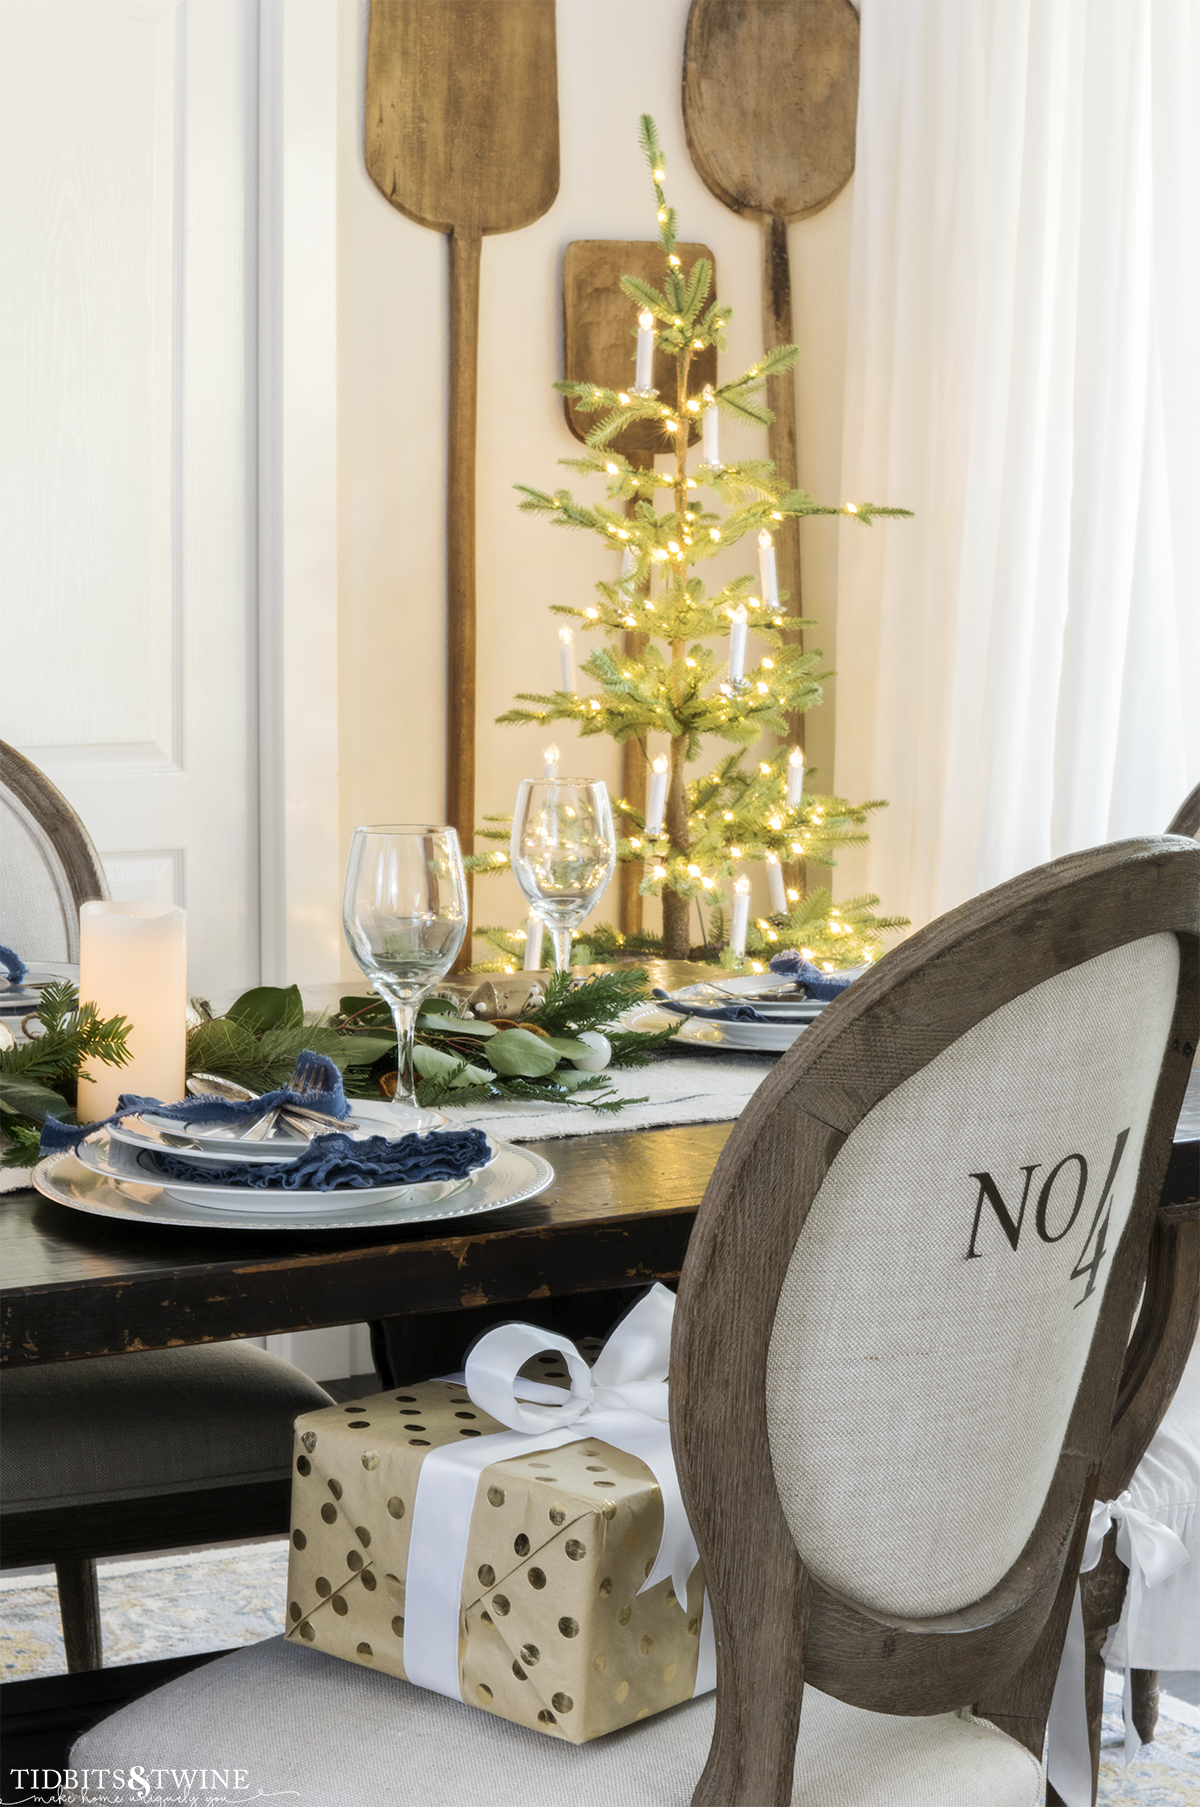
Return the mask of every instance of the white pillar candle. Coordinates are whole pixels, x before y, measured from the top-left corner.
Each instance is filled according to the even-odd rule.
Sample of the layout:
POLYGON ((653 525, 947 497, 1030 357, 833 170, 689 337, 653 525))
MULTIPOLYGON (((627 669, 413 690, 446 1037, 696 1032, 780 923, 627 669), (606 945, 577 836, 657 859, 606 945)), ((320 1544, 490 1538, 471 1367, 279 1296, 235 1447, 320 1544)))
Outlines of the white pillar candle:
POLYGON ((620 580, 623 584, 635 571, 637 562, 633 549, 627 546, 624 551, 622 560, 620 580))
POLYGON ((666 757, 661 755, 653 759, 645 824, 645 832, 648 838, 655 838, 662 832, 668 782, 668 762, 666 757))
POLYGON ((804 756, 801 748, 795 747, 789 753, 786 790, 786 803, 789 808, 796 808, 800 805, 804 775, 804 756))
POLYGON ((95 1003, 101 1017, 123 1015, 131 1026, 127 1042, 133 1059, 123 1068, 87 1061, 79 1078, 77 1115, 81 1122, 94 1122, 114 1113, 119 1094, 127 1092, 173 1102, 184 1096, 187 991, 186 976, 186 912, 178 907, 141 902, 93 902, 80 906, 80 1000, 95 1003))
POLYGON ((770 532, 763 528, 758 537, 759 551, 760 581, 762 592, 762 600, 766 606, 778 605, 778 589, 774 543, 770 532))
POLYGON ((742 957, 745 953, 750 901, 750 884, 748 878, 743 876, 736 880, 731 932, 731 950, 735 956, 742 957))
POLYGON ((556 745, 550 744, 543 751, 543 780, 556 780, 559 775, 559 750, 556 745))
POLYGON ((743 678, 745 663, 748 615, 744 606, 740 605, 730 612, 731 629, 730 636, 728 679, 731 685, 739 685, 743 678))
POLYGON ((575 655, 573 633, 569 627, 563 627, 559 631, 562 690, 574 695, 576 689, 575 655))
POLYGON ((523 971, 541 971, 542 963, 543 929, 541 919, 536 910, 530 910, 526 923, 523 971))
POLYGON ((643 310, 638 317, 638 330, 635 388, 640 391, 648 391, 652 385, 654 342, 654 316, 649 310, 643 310))
POLYGON ((786 890, 781 866, 777 856, 770 852, 766 857, 766 867, 772 913, 786 913, 787 909, 786 890))
POLYGON ((715 467, 720 465, 719 442, 719 414, 711 385, 706 385, 704 392, 705 407, 702 419, 702 462, 708 466, 715 467))

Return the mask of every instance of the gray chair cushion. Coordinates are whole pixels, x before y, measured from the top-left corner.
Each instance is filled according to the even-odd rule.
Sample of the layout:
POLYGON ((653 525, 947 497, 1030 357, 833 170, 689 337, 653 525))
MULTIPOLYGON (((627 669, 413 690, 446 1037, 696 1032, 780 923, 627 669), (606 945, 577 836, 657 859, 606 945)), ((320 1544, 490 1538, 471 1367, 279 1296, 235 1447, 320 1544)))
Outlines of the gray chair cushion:
POLYGON ((0 1377, 3 1465, 0 1475, 0 1502, 6 1513, 124 1500, 282 1478, 290 1472, 293 1422, 298 1415, 333 1403, 323 1389, 288 1363, 251 1344, 227 1343, 6 1369, 0 1377))
MULTIPOLYGON (((361 1807, 370 1801, 417 1807, 566 1807, 688 1807, 708 1754, 715 1704, 710 1694, 578 1747, 503 1720, 484 1711, 279 1639, 260 1643, 218 1660, 133 1703, 87 1732, 70 1754, 73 1769, 127 1768, 134 1757, 143 1770, 241 1769, 249 1792, 321 1807, 361 1807)), ((792 1800, 808 1807, 1033 1807, 1042 1797, 1042 1769, 1025 1749, 989 1724, 948 1714, 910 1719, 866 1712, 806 1688, 792 1800)), ((111 1775, 102 1791, 109 1802, 137 1799, 112 1787, 111 1775)), ((64 1803, 84 1799, 67 1790, 64 1803)))

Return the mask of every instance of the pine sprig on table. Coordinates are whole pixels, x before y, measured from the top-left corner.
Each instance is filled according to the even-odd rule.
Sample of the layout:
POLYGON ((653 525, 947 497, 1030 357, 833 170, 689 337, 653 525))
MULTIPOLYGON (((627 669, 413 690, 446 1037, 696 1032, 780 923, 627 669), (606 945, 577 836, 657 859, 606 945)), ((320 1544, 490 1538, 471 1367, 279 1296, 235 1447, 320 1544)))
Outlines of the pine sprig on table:
POLYGON ((121 1068, 130 1058, 128 1046, 129 1023, 121 1016, 102 1019, 92 1002, 80 1002, 75 987, 65 982, 44 986, 34 1015, 43 1032, 10 1048, 0 1049, 0 1128, 8 1145, 0 1158, 0 1166, 26 1166, 36 1160, 42 1124, 48 1117, 74 1122, 77 1083, 84 1061, 91 1059, 121 1068))

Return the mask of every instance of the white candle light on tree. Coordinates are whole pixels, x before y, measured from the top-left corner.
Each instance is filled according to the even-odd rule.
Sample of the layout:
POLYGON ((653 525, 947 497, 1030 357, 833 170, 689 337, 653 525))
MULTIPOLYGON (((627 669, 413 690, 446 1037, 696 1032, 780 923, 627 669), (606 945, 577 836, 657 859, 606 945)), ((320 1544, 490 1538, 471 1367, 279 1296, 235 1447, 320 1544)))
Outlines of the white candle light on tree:
POLYGON ((748 615, 744 606, 740 605, 729 612, 731 621, 728 678, 730 684, 736 686, 742 684, 745 664, 748 615))
POLYGON ((771 907, 773 913, 786 914, 787 910, 786 889, 782 869, 776 853, 768 853, 766 857, 766 865, 771 907))
POLYGON ((649 391, 652 386, 654 343, 654 316, 647 308, 638 315, 638 331, 635 388, 640 391, 649 391))
POLYGON ((758 535, 760 576, 763 603, 768 606, 777 605, 779 600, 775 550, 772 536, 768 530, 762 529, 758 535))
POLYGON ((552 743, 543 750, 543 780, 556 780, 559 775, 559 748, 552 743))
POLYGON ((526 923, 523 971, 539 971, 542 966, 543 929, 541 919, 536 910, 530 910, 526 923))
POLYGON ((562 689, 570 694, 574 694, 576 690, 576 676, 574 638, 572 628, 564 627, 559 630, 562 689))
POLYGON ((646 835, 650 838, 657 837, 662 831, 668 783, 668 762, 665 756, 659 755, 652 763, 645 826, 646 835))
POLYGON ((711 385, 706 385, 703 393, 705 405, 702 421, 702 460, 705 465, 715 467, 720 466, 719 441, 719 416, 714 394, 711 385))
POLYGON ((623 552, 620 580, 623 584, 635 571, 637 562, 635 554, 632 548, 627 546, 623 552))
POLYGON ((101 1017, 124 1016, 131 1026, 128 1041, 132 1061, 120 1068, 91 1061, 85 1063, 79 1082, 77 1115, 81 1122, 94 1122, 114 1114, 120 1093, 134 1093, 172 1103, 184 1096, 187 991, 186 974, 186 912, 178 907, 148 903, 93 901, 80 906, 80 999, 95 1004, 101 1017))
POLYGON ((786 789, 786 803, 789 808, 795 808, 800 805, 804 778, 804 756, 801 748, 795 747, 789 752, 786 789))
POLYGON ((748 877, 742 876, 737 879, 734 888, 735 893, 732 919, 730 944, 732 953, 738 957, 744 957, 749 916, 750 898, 750 883, 748 877))

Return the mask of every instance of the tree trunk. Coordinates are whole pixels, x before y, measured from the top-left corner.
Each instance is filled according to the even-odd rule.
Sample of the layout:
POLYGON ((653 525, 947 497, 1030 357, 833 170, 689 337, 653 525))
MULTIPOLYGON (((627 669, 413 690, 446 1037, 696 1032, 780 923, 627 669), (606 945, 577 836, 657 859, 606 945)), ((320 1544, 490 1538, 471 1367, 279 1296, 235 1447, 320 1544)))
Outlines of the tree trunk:
MULTIPOLYGON (((689 844, 687 823, 684 766, 685 739, 672 740, 670 751, 670 769, 664 824, 674 855, 685 855, 689 844)), ((689 951, 689 899, 665 887, 662 894, 663 934, 663 957, 669 959, 686 959, 689 951)))

